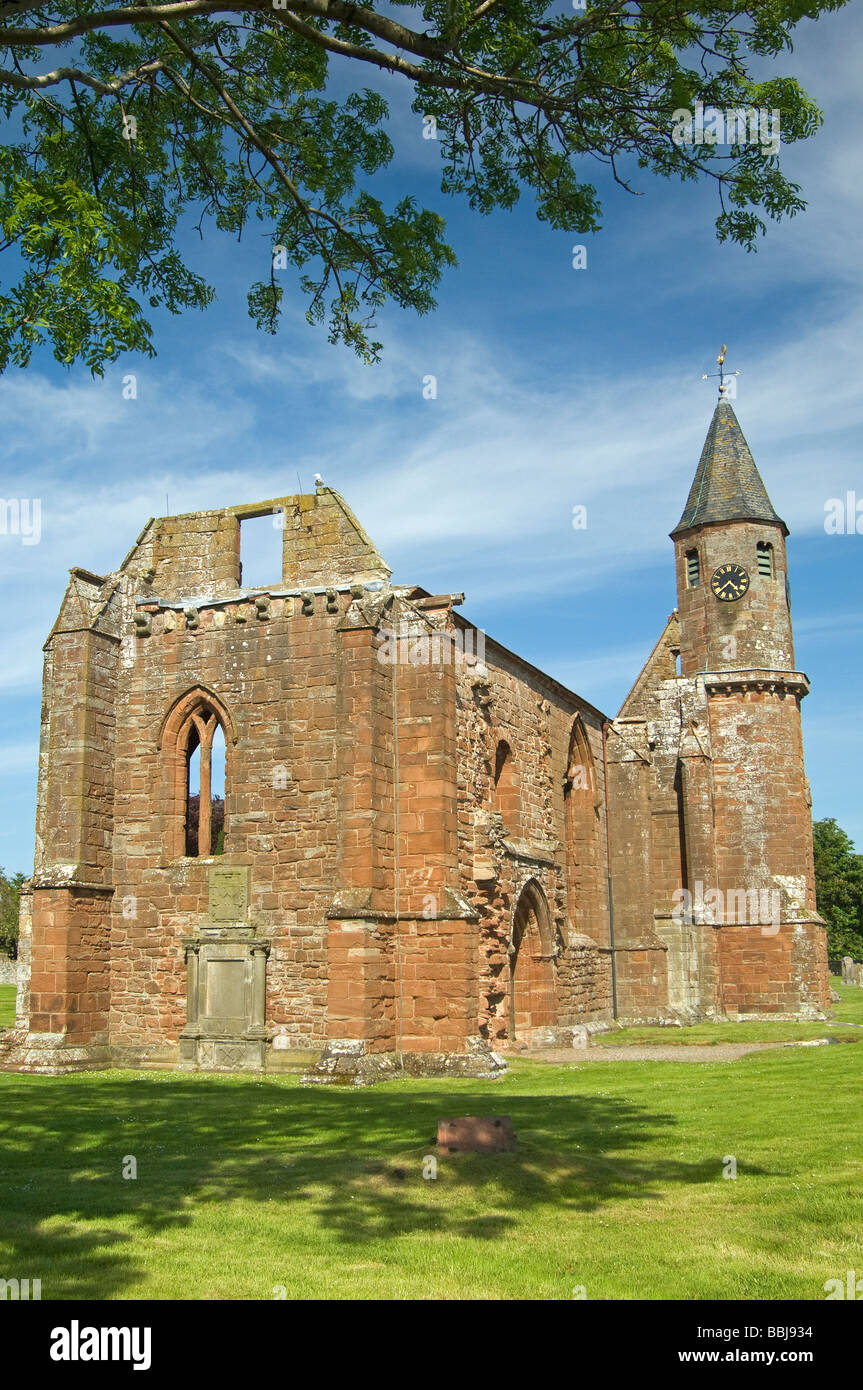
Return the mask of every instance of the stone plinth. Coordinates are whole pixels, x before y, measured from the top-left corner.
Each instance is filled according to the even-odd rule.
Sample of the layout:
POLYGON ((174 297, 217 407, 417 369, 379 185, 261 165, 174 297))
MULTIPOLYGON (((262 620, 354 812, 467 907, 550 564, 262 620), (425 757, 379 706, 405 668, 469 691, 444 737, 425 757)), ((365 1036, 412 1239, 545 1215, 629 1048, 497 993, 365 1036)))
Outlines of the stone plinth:
POLYGON ((225 1070, 261 1070, 270 1034, 265 1022, 266 996, 266 965, 271 943, 255 937, 250 928, 236 927, 203 927, 199 936, 184 939, 187 967, 187 1024, 180 1036, 180 1065, 182 1069, 225 1070))

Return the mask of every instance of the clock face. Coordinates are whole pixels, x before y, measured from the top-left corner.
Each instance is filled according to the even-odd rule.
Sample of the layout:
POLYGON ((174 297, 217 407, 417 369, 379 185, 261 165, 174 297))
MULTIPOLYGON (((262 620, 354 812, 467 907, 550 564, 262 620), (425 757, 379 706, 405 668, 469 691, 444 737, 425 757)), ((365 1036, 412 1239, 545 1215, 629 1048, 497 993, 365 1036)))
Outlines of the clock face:
POLYGON ((727 602, 738 600, 747 592, 750 582, 748 572, 738 563, 729 562, 718 567, 711 578, 711 589, 715 597, 720 601, 727 602))

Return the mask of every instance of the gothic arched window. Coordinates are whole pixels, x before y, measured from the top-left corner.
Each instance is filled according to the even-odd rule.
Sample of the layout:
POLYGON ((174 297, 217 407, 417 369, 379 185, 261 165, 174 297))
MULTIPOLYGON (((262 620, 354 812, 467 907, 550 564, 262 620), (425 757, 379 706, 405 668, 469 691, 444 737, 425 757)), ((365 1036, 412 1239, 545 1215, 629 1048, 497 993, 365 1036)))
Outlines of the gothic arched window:
POLYGON ((186 814, 185 855, 191 857, 213 855, 224 851, 224 773, 225 743, 222 728, 214 711, 204 707, 188 720, 186 752, 186 814))
POLYGON ((597 787, 596 768, 584 722, 577 714, 571 728, 566 771, 563 779, 564 797, 566 887, 568 916, 572 930, 600 942, 601 910, 598 887, 602 867, 601 862, 599 812, 601 800, 597 787))
POLYGON ((170 846, 172 857, 207 857, 224 852, 226 826, 225 811, 229 747, 237 739, 230 716, 212 692, 197 689, 189 692, 174 704, 163 725, 160 741, 166 760, 172 806, 170 816, 170 846))

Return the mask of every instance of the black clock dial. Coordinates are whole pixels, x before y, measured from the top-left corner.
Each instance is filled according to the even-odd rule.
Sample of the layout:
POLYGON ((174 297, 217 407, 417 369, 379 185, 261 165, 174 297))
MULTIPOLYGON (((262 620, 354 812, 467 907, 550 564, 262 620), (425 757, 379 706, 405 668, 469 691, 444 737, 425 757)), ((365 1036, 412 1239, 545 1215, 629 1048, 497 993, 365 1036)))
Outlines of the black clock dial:
POLYGON ((711 589, 715 597, 720 601, 727 602, 738 600, 747 592, 750 582, 748 573, 740 564, 729 562, 718 567, 711 578, 711 589))

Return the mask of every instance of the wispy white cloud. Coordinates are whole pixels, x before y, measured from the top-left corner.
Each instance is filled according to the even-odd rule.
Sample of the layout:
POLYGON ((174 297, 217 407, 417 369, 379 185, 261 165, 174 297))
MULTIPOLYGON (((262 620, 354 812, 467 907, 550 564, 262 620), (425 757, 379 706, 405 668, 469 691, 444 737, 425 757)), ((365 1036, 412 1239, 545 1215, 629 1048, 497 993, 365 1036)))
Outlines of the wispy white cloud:
MULTIPOLYGON (((328 347, 300 358, 293 340, 267 355, 230 350, 240 372, 232 392, 212 383, 225 358, 221 347, 201 361, 196 387, 179 397, 157 368, 147 374, 147 400, 123 401, 116 383, 51 382, 35 374, 12 379, 4 389, 8 444, 6 494, 42 496, 43 545, 28 548, 12 537, 0 537, 0 568, 7 582, 28 588, 30 644, 33 615, 56 609, 65 570, 77 563, 102 571, 116 567, 149 515, 164 513, 167 491, 172 513, 293 492, 298 468, 309 485, 315 469, 340 489, 402 578, 432 584, 441 575, 475 602, 515 600, 540 579, 545 589, 582 594, 601 590, 614 570, 669 562, 668 532, 679 517, 710 414, 698 382, 680 386, 681 367, 671 358, 625 383, 598 372, 573 395, 553 354, 524 366, 517 349, 489 345, 468 330, 439 329, 419 340, 407 333, 394 333, 385 372, 377 378, 328 347), (245 384, 285 380, 299 367, 323 393, 314 420, 304 420, 283 445, 261 426, 267 403, 245 384), (439 367, 437 400, 423 400, 420 382, 429 363, 439 367), (63 451, 33 465, 48 437, 63 451), (572 528, 575 504, 587 507, 587 529, 572 528), (373 379, 379 384, 363 397, 360 383, 373 379), (14 459, 27 459, 27 470, 16 474, 14 459), (390 407, 381 417, 374 406, 385 399, 390 407)), ((863 303, 853 302, 838 320, 816 323, 796 344, 774 345, 750 366, 753 384, 737 409, 777 508, 797 533, 823 530, 825 497, 857 480, 857 446, 863 415, 854 372, 863 323, 863 303), (814 458, 813 422, 822 422, 814 458)), ((18 681, 15 661, 0 681, 18 681)))
POLYGON ((28 772, 36 767, 38 756, 38 743, 31 741, 0 744, 0 780, 12 778, 23 772, 28 772))
MULTIPOLYGON (((776 507, 796 535, 819 536, 826 498, 863 485, 859 448, 863 417, 858 385, 863 293, 855 242, 863 213, 859 153, 859 83, 863 38, 841 14, 822 21, 809 57, 806 41, 786 64, 828 108, 828 124, 817 139, 783 151, 783 167, 803 185, 809 211, 769 234, 756 258, 714 243, 709 189, 701 201, 657 181, 644 199, 613 209, 585 281, 566 281, 573 319, 556 338, 562 282, 531 262, 526 234, 504 275, 509 329, 494 334, 472 313, 476 296, 467 278, 453 280, 462 296, 440 313, 418 321, 393 312, 384 319, 385 360, 370 370, 292 313, 277 339, 255 338, 242 319, 217 333, 197 319, 194 358, 141 364, 136 401, 122 398, 124 368, 112 369, 104 380, 32 370, 0 379, 3 432, 0 495, 43 499, 43 540, 37 547, 0 535, 5 620, 0 689, 36 700, 41 674, 41 645, 57 612, 68 568, 79 563, 102 573, 117 566, 151 514, 176 513, 286 494, 318 471, 343 493, 402 580, 467 591, 466 613, 482 609, 492 636, 523 650, 534 595, 575 598, 572 628, 530 658, 591 700, 612 710, 644 662, 668 612, 642 613, 644 645, 623 625, 624 577, 670 566, 669 532, 682 509, 708 424, 713 390, 699 381, 706 334, 727 333, 740 367, 738 414, 776 507), (593 336, 610 316, 622 353, 635 317, 651 323, 650 352, 636 369, 610 351, 593 352, 593 336), (580 604, 602 608, 606 646, 581 652, 580 604), (587 530, 572 529, 573 505, 587 506, 587 530), (422 380, 437 377, 437 399, 423 400, 422 380)), ((430 169, 439 155, 407 107, 407 89, 392 87, 401 168, 430 169)), ((807 643, 832 632, 832 616, 795 616, 807 643)), ((474 243, 498 253, 485 222, 474 243)))
MULTIPOLYGON (((650 647, 636 642, 619 646, 597 649, 588 655, 570 661, 559 652, 549 650, 541 667, 570 689, 581 694, 606 712, 614 714, 626 692, 631 688, 650 654, 650 647)), ((658 640, 662 625, 658 623, 656 635, 658 640)))

